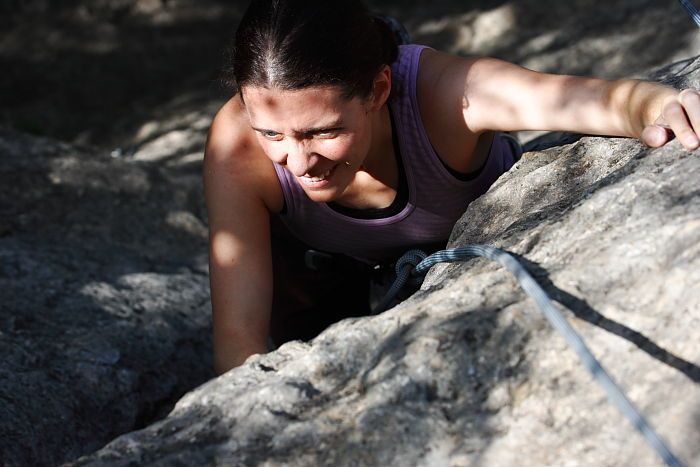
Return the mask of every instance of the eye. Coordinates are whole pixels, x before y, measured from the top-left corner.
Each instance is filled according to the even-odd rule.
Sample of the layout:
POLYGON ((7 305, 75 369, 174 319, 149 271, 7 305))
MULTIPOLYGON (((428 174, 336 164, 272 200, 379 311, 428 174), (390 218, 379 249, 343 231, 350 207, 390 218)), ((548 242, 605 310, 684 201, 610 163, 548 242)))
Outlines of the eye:
POLYGON ((264 130, 259 132, 264 138, 273 141, 277 141, 281 140, 282 136, 281 134, 273 131, 266 131, 264 130))
POLYGON ((325 139, 333 138, 337 136, 339 132, 339 129, 332 128, 334 129, 326 129, 320 130, 316 132, 316 136, 325 139))

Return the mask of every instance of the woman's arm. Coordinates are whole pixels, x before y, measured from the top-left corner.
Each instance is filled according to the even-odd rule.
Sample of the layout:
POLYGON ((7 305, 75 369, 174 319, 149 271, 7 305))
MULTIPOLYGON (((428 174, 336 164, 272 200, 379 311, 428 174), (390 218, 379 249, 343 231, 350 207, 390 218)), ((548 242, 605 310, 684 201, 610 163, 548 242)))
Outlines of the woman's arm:
POLYGON ((694 90, 677 91, 673 88, 656 83, 637 80, 611 80, 539 73, 497 59, 487 58, 468 59, 441 54, 432 65, 440 68, 438 87, 442 101, 460 102, 463 121, 466 129, 477 134, 485 131, 554 130, 603 135, 637 137, 650 146, 661 146, 669 140, 668 130, 672 130, 687 149, 696 149, 700 144, 700 94, 694 90))
POLYGON ((216 371, 221 373, 241 364, 253 353, 266 353, 272 293, 272 269, 270 248, 269 213, 282 198, 275 199, 276 194, 270 187, 280 189, 272 165, 260 150, 235 97, 217 115, 211 128, 205 153, 203 174, 210 233, 209 247, 210 281, 213 318, 213 334, 216 371))

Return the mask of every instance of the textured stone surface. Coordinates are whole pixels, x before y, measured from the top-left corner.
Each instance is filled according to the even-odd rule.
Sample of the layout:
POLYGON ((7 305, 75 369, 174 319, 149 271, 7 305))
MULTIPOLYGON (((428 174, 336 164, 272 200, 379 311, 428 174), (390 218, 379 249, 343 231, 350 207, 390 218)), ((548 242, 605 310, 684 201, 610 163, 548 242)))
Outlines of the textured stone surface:
POLYGON ((205 259, 206 229, 200 217, 198 173, 166 171, 147 164, 129 163, 91 147, 81 149, 0 129, 0 356, 0 464, 4 466, 53 465, 93 451, 121 433, 141 427, 167 412, 177 398, 211 376, 208 284, 205 259))
MULTIPOLYGON (((627 421, 612 407, 573 354, 507 272, 483 259, 462 264, 438 266, 431 271, 421 290, 409 300, 379 316, 347 320, 333 326, 311 343, 287 343, 274 353, 251 357, 245 364, 185 395, 165 420, 120 437, 101 450, 71 465, 608 465, 625 466, 660 465, 657 458, 627 421)), ((700 189, 700 153, 684 151, 676 141, 656 151, 629 139, 587 137, 570 144, 528 154, 485 195, 472 203, 453 233, 451 244, 488 243, 519 254, 600 359, 680 457, 690 465, 700 465, 700 288, 700 189)), ((700 58, 672 66, 676 84, 700 86, 700 58)))
MULTIPOLYGON (((117 147, 126 153, 139 150, 144 141, 140 138, 144 125, 162 126, 168 119, 203 109, 203 101, 220 101, 226 94, 216 82, 224 47, 248 0, 4 0, 0 4, 0 124, 67 141, 117 147)), ((537 70, 609 77, 634 76, 697 53, 700 48, 700 31, 676 0, 608 0, 603 4, 589 0, 443 0, 427 2, 423 0, 371 0, 366 3, 375 10, 390 14, 405 23, 416 42, 463 55, 480 54, 502 58, 537 70)))
MULTIPOLYGON (((215 82, 222 48, 245 2, 222 0, 30 0, 0 3, 0 121, 25 131, 103 146, 81 148, 0 130, 0 466, 53 465, 94 451, 119 434, 143 427, 166 413, 178 396, 211 376, 205 253, 205 226, 199 175, 202 144, 210 117, 225 95, 215 82)), ((510 279, 496 268, 477 262, 461 268, 438 268, 416 299, 382 317, 341 324, 313 347, 294 345, 212 383, 204 393, 192 393, 159 429, 166 440, 134 433, 132 451, 121 440, 85 462, 100 464, 106 459, 198 463, 382 463, 490 465, 532 463, 559 465, 655 463, 654 459, 602 396, 510 279), (583 422, 577 413, 591 412, 583 422)), ((693 213, 694 189, 663 177, 681 172, 685 184, 695 176, 677 147, 645 152, 629 141, 585 139, 574 145, 530 155, 517 167, 524 177, 500 185, 472 209, 455 242, 481 240, 500 244, 526 256, 579 318, 574 321, 608 363, 623 358, 613 372, 690 463, 697 460, 698 433, 697 383, 697 299, 693 297, 697 250, 692 227, 672 229, 693 213), (660 171, 634 182, 639 198, 631 203, 624 179, 645 170, 660 171), (659 265, 638 253, 658 248, 666 262, 659 265), (587 203, 588 192, 600 197, 597 205, 587 203), (482 216, 499 218, 488 227, 482 216)), ((646 0, 613 0, 602 6, 588 0, 447 1, 372 0, 368 4, 405 22, 416 41, 461 54, 484 54, 504 58, 538 70, 626 77, 698 52, 700 32, 677 4, 646 0)), ((680 64, 671 71, 679 85, 697 67, 680 64)), ((555 145, 548 135, 539 149, 555 145)))

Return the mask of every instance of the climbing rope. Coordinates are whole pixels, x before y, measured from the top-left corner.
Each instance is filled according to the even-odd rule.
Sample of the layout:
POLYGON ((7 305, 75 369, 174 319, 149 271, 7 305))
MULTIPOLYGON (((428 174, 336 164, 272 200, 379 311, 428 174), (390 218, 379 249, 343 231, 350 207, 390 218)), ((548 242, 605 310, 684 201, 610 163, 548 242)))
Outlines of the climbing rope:
MULTIPOLYGON (((396 278, 394 282, 374 309, 373 314, 379 313, 385 310, 394 300, 405 284, 409 282, 410 284, 411 274, 415 267, 425 259, 427 255, 422 250, 409 250, 396 262, 395 269, 396 278)), ((416 275, 414 279, 420 282, 420 277, 416 275)))
POLYGON ((682 5, 686 11, 691 17, 698 27, 700 27, 700 13, 689 0, 679 0, 682 5))
POLYGON ((613 380, 588 348, 581 337, 555 307, 547 294, 521 264, 511 255, 496 248, 484 245, 469 245, 448 250, 443 250, 427 256, 421 250, 410 250, 396 262, 397 278, 383 299, 374 310, 375 314, 384 310, 411 276, 424 276, 432 265, 442 262, 453 262, 462 261, 475 256, 484 257, 499 263, 515 276, 523 290, 534 300, 550 323, 563 335, 568 344, 577 353, 583 364, 601 386, 610 400, 645 438, 648 443, 668 466, 682 466, 682 464, 627 397, 622 390, 613 380))

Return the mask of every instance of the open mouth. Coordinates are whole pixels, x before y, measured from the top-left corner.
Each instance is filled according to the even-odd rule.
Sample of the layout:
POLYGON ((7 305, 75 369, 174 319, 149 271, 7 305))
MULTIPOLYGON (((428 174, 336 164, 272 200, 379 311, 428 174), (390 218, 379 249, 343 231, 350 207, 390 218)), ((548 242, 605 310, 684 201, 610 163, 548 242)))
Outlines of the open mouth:
POLYGON ((327 171, 319 176, 315 176, 305 175, 302 177, 309 181, 314 182, 320 182, 326 180, 330 175, 333 169, 332 168, 327 171))
POLYGON ((334 172, 337 166, 335 165, 322 174, 313 176, 309 175, 304 175, 298 178, 306 185, 317 187, 323 185, 327 182, 334 172))

